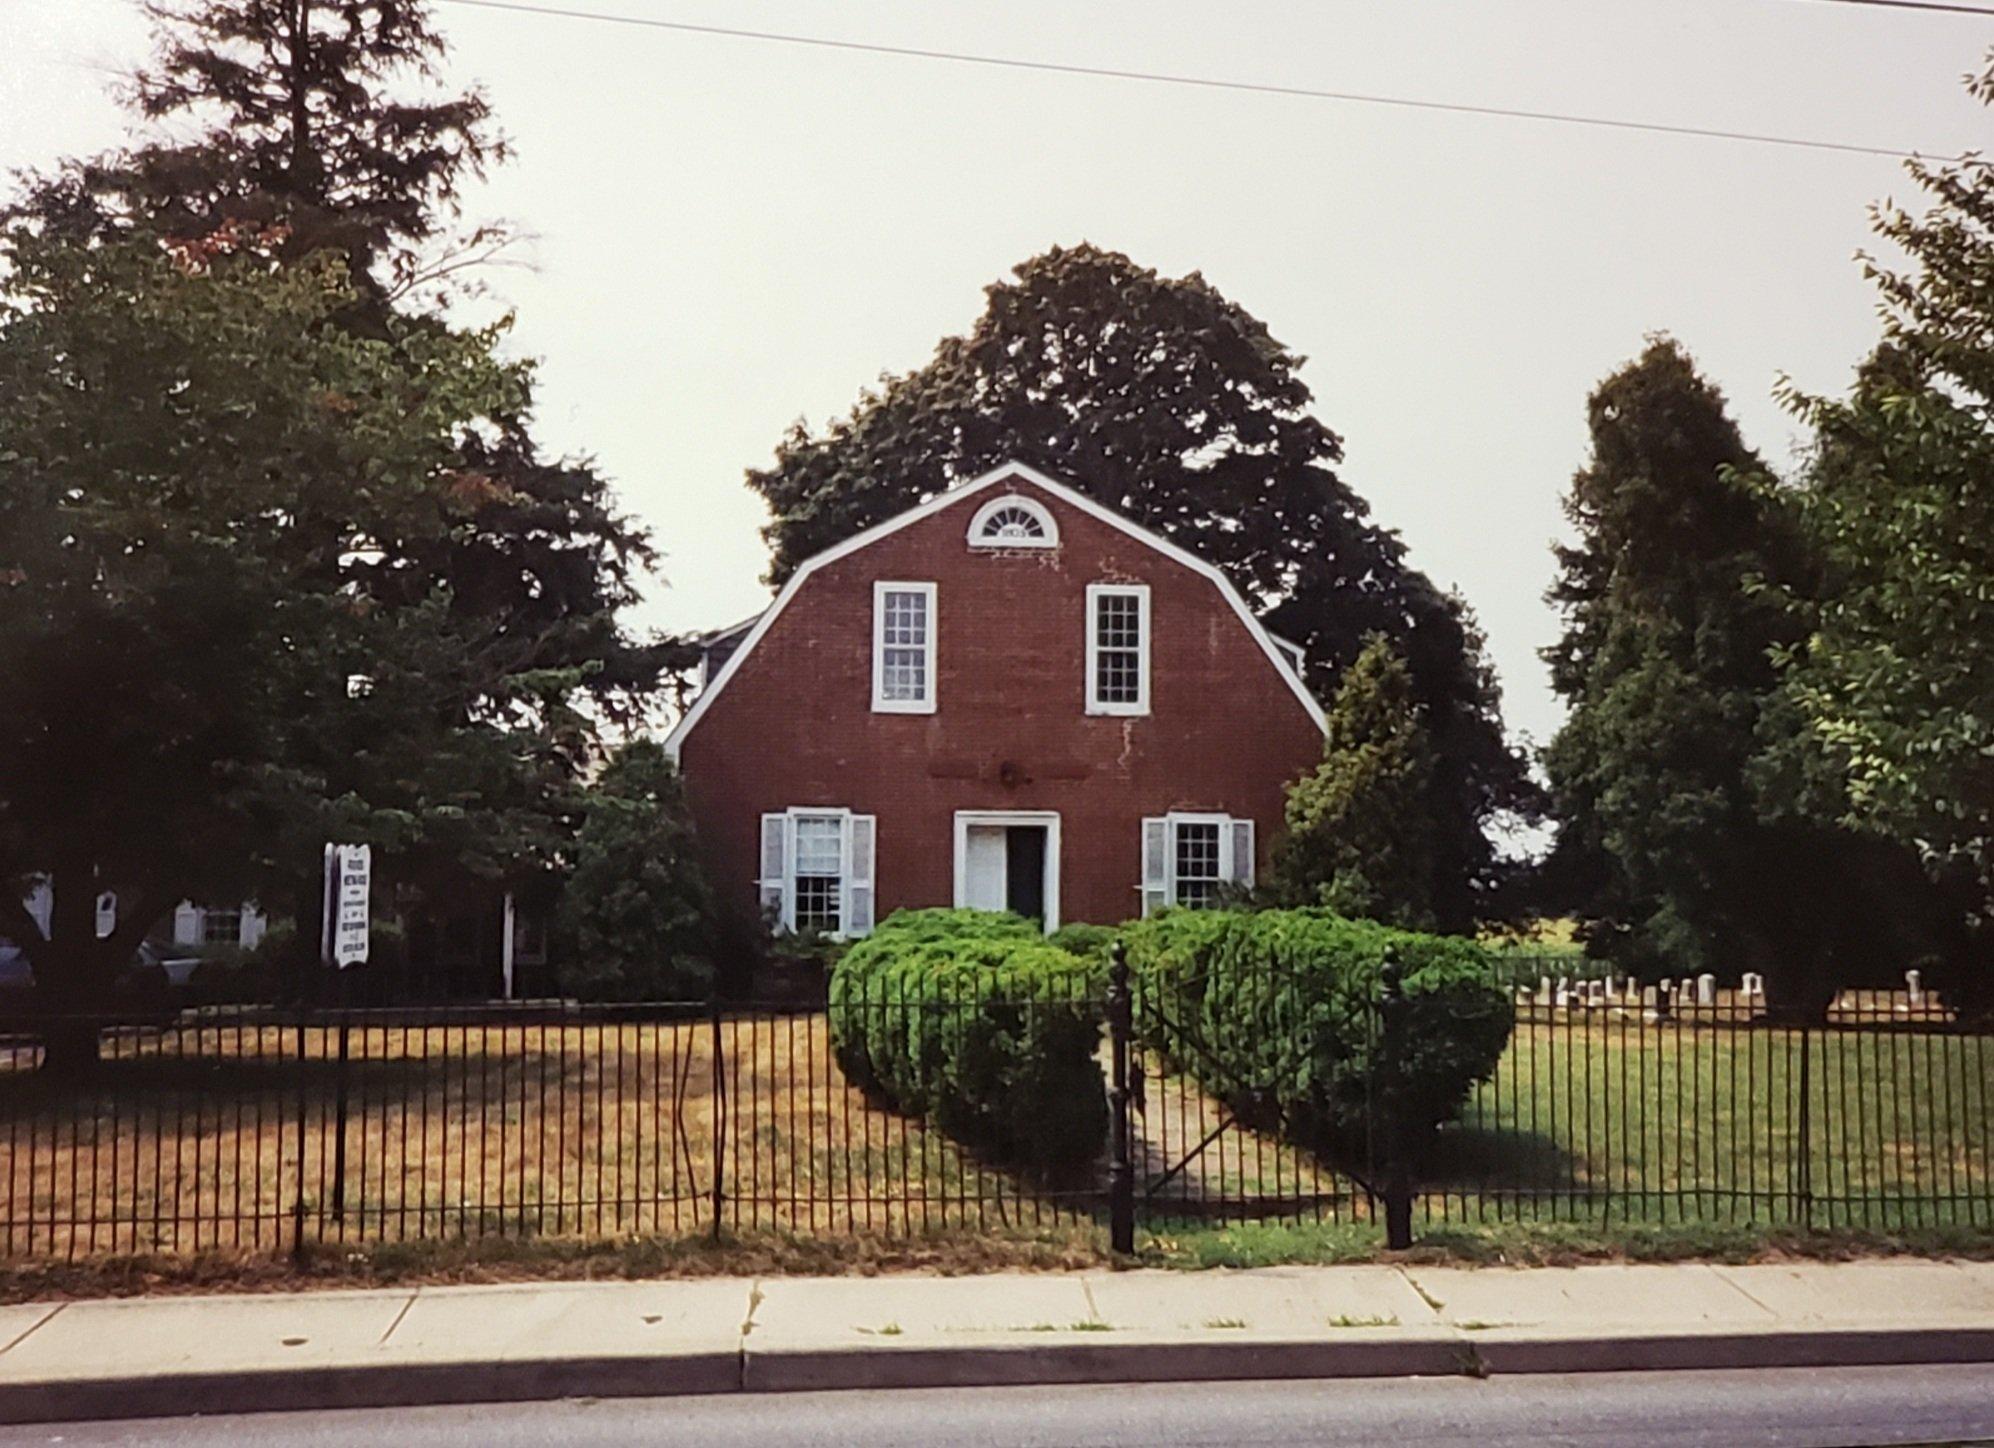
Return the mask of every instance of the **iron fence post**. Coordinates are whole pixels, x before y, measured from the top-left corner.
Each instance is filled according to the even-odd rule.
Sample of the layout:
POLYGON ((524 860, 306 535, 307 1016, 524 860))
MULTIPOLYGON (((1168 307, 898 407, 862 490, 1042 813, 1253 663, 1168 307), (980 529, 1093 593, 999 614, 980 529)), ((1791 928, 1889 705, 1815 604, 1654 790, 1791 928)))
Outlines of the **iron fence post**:
MULTIPOLYGON (((306 1208, 306 1190, 307 1076, 305 1007, 300 1003, 298 1020, 295 1025, 296 1080, 296 1176, 295 1181, 293 1255, 301 1263, 306 1255, 305 1230, 306 1208)), ((280 1162, 281 1166, 281 1128, 280 1124, 280 1162)))
POLYGON ((1386 1212, 1386 1245, 1391 1250, 1404 1250, 1412 1246, 1412 1199, 1410 1149, 1400 1118, 1402 1091, 1400 1054, 1403 1038, 1405 999, 1403 989, 1403 971, 1395 953, 1388 953, 1381 967, 1380 1021, 1377 1100, 1382 1104, 1382 1121, 1371 1122, 1373 1139, 1383 1130, 1386 1162, 1383 1183, 1386 1212))
POLYGON ((1111 1249, 1120 1255, 1134 1253, 1134 1187, 1129 1128, 1129 1063, 1132 1029, 1132 1009, 1125 944, 1119 938, 1111 946, 1106 1008, 1111 1050, 1110 1121, 1110 1156, 1107 1172, 1111 1249))
POLYGON ((339 1019, 335 1087, 334 1159, 331 1198, 331 1219, 343 1227, 345 1206, 349 1093, 351 986, 348 972, 341 969, 337 985, 339 1019))
POLYGON ((1813 1227, 1813 1198, 1811 1176, 1811 1070, 1810 1033, 1803 1019, 1800 1030, 1800 1062, 1799 1071, 1795 1181, 1796 1189, 1796 1216, 1804 1232, 1813 1227))
POLYGON ((717 989, 711 992, 708 1003, 713 1077, 712 1099, 715 1107, 712 1118, 711 1182, 712 1239, 718 1243, 723 1236, 722 1215, 725 1196, 723 1181, 726 1162, 725 1135, 729 1122, 721 1005, 717 989))

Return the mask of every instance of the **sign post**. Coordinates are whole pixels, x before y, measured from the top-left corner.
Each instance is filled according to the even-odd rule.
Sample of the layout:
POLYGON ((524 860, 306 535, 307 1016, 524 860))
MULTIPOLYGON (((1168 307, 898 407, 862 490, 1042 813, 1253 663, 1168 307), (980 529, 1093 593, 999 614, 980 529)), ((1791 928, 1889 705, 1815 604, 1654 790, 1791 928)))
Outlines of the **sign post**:
POLYGON ((369 953, 371 868, 371 849, 368 845, 346 846, 328 844, 325 848, 325 932, 321 954, 326 964, 340 971, 367 962, 369 953))
POLYGON ((345 971, 368 960, 370 928, 371 850, 367 845, 325 845, 323 961, 342 974, 338 1031, 334 1160, 331 1214, 333 1221, 343 1221, 348 1103, 348 1064, 350 1056, 349 991, 345 971))

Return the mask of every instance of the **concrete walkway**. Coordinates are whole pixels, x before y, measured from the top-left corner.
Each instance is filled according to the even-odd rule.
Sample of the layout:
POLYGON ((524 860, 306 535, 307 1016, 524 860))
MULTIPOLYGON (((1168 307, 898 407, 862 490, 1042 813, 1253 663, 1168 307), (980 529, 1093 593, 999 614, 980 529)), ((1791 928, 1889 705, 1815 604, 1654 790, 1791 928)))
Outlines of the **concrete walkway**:
POLYGON ((1432 1375, 1994 1361, 1994 1264, 1894 1261, 1725 1267, 1697 1264, 1525 1269, 1376 1266, 933 1277, 701 1279, 118 1300, 0 1307, 0 1422, 332 1407, 797 1389, 1212 1379, 1432 1375))

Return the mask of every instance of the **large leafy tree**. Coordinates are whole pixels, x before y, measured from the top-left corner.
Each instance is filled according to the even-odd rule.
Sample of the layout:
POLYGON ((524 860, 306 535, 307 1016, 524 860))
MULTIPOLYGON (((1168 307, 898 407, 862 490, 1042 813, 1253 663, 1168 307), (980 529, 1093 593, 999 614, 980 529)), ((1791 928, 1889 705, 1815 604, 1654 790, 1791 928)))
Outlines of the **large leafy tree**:
MULTIPOLYGON (((1800 500, 1803 515, 1826 557, 1831 581, 1804 646, 1791 650, 1787 684, 1812 759, 1825 765, 1832 783, 1813 797, 1836 820, 1919 851, 1938 880, 1965 889, 1966 925, 1976 930, 1980 991, 1994 984, 1994 683, 1994 164, 1974 156, 1955 163, 1911 162, 1908 169, 1932 202, 1922 216, 1889 206, 1876 213, 1877 232, 1909 261, 1899 268, 1869 261, 1884 302, 1885 338, 1848 396, 1834 399, 1793 396, 1794 406, 1817 430, 1819 444, 1800 500)), ((1970 83, 1979 100, 1994 103, 1994 66, 1970 83)))
MULTIPOLYGON (((439 307, 509 238, 501 226, 466 227, 460 217, 463 188, 507 152, 481 93, 446 91, 438 71, 444 48, 423 0, 161 0, 148 6, 159 27, 157 58, 131 84, 132 104, 148 126, 146 140, 113 154, 68 162, 30 181, 7 215, 7 235, 96 245, 149 236, 197 247, 226 234, 280 267, 340 257, 350 286, 326 325, 411 352, 458 336, 439 307)), ((547 459, 531 438, 531 378, 520 378, 457 441, 454 527, 405 537, 371 555, 366 585, 375 608, 445 612, 455 644, 433 667, 460 686, 449 712, 459 719, 497 713, 538 736, 550 754, 565 751, 592 720, 628 718, 677 651, 631 638, 617 621, 651 556, 644 535, 616 512, 606 483, 587 461, 547 459)), ((404 834, 403 878, 438 882, 467 870, 487 875, 532 857, 509 848, 519 838, 558 839, 573 820, 526 775, 487 765, 474 779, 381 708, 358 737, 339 710, 325 714, 318 737, 297 740, 299 768, 320 778, 322 799, 377 798, 384 783, 420 794, 426 785, 481 801, 453 830, 443 818, 404 834)), ((299 938, 313 940, 318 813, 300 817, 285 875, 303 916, 299 938)), ((390 698, 394 682, 382 669, 373 697, 390 698)))
MULTIPOLYGON (((461 466, 462 437, 525 387, 525 371, 493 360, 496 333, 394 328, 386 338, 361 338, 330 323, 357 296, 336 256, 276 267, 263 237, 171 248, 144 241, 84 245, 17 236, 0 296, 0 676, 8 681, 0 722, 0 929, 28 950, 42 1003, 59 1014, 102 1009, 135 940, 181 897, 236 898, 259 889, 298 835, 373 838, 394 849, 443 844, 476 819, 493 851, 529 848, 508 807, 562 786, 582 763, 539 732, 512 727, 521 711, 549 720, 538 678, 484 674, 462 620, 440 591, 410 604, 391 561, 453 532, 476 505, 461 466), (44 937, 19 902, 33 876, 53 881, 54 928, 44 937), (94 900, 109 887, 121 900, 116 932, 96 938, 94 900), (332 789, 322 760, 341 741, 352 753, 332 789)), ((94 1027, 48 1032, 50 1065, 76 1066, 94 1058, 94 1027)))
POLYGON ((1408 564, 1401 540, 1371 520, 1366 503, 1337 476, 1342 441, 1316 417, 1295 357, 1258 320, 1197 275, 1167 279, 1119 254, 1086 246, 1049 250, 988 289, 985 312, 967 336, 947 338, 919 371, 889 378, 819 434, 797 425, 780 445, 774 466, 748 475, 773 510, 771 582, 780 583, 803 559, 951 485, 1014 457, 1040 466, 1223 569, 1275 630, 1305 647, 1311 684, 1325 697, 1375 633, 1402 650, 1438 756, 1435 917, 1453 929, 1493 912, 1503 872, 1489 830, 1506 811, 1530 812, 1536 800, 1521 761, 1503 740, 1497 687, 1469 610, 1408 564))
POLYGON ((1404 659, 1386 639, 1374 638, 1344 675, 1326 713, 1325 753, 1321 764, 1290 786, 1285 809, 1286 832, 1275 855, 1271 895, 1285 905, 1324 905, 1352 917, 1369 918, 1411 929, 1431 928, 1437 879, 1433 832, 1440 816, 1432 801, 1438 765, 1404 659))

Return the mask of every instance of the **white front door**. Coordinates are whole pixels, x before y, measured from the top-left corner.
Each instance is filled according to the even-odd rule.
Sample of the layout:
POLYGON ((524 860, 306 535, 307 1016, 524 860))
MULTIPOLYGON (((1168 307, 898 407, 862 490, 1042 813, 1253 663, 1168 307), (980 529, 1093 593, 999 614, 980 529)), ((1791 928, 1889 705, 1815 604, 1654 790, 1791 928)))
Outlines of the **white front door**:
POLYGON ((966 831, 963 860, 964 878, 963 905, 973 909, 1001 911, 1007 909, 1008 895, 1007 860, 1007 829, 1000 825, 969 825, 966 831))

